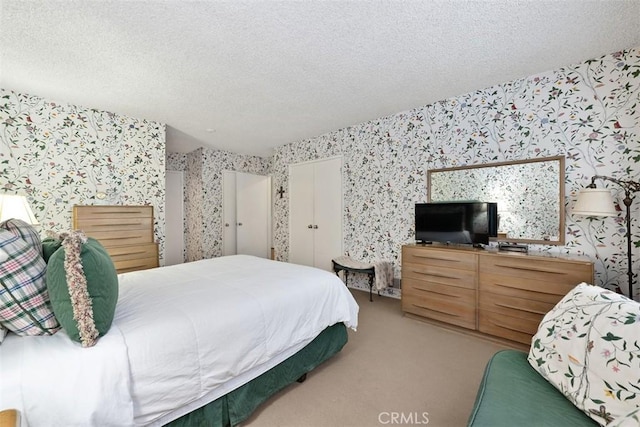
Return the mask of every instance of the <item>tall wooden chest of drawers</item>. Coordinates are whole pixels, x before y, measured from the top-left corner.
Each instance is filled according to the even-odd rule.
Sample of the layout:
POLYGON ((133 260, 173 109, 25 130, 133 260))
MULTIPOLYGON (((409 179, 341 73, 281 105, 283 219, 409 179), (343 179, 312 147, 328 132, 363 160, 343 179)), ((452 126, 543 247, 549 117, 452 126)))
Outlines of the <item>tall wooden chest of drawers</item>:
POLYGON ((593 283, 593 263, 585 257, 553 255, 542 253, 512 253, 462 247, 405 245, 402 252, 402 308, 406 312, 528 345, 542 318, 568 291, 581 282, 593 283))
POLYGON ((84 231, 87 236, 97 239, 105 248, 111 257, 118 273, 154 268, 159 266, 158 251, 158 244, 154 242, 153 225, 153 206, 131 206, 77 205, 73 207, 73 228, 84 231))

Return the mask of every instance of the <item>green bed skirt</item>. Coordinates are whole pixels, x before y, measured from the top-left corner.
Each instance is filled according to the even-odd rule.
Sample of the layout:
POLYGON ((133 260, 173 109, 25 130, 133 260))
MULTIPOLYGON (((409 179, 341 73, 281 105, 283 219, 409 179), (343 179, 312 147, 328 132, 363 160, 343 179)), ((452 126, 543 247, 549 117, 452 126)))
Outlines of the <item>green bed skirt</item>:
POLYGON ((248 418, 254 410, 271 396, 297 380, 341 350, 347 341, 347 331, 344 323, 339 323, 327 328, 308 344, 298 352, 261 375, 227 394, 206 405, 171 422, 166 426, 177 427, 224 427, 236 425, 248 418))

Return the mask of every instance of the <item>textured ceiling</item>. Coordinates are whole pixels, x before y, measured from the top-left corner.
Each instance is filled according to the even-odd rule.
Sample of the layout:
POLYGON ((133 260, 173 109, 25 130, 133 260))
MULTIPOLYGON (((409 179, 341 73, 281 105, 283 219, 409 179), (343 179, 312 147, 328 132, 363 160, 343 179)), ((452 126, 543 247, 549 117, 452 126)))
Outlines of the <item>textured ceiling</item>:
POLYGON ((474 1, 354 1, 20 1, 0 0, 0 87, 65 102, 167 123, 167 151, 190 151, 202 145, 246 154, 269 155, 274 147, 500 83, 640 45, 640 0, 474 1))

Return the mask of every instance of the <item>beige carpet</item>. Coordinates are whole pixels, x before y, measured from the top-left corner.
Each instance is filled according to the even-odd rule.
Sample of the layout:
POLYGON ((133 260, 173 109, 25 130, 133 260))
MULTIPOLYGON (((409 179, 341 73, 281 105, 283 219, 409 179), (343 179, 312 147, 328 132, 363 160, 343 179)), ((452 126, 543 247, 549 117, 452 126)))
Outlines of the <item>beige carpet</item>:
POLYGON ((360 306, 359 325, 357 332, 349 331, 349 341, 340 353, 310 373, 304 383, 294 383, 263 404, 242 427, 280 426, 303 427, 345 426, 422 425, 445 427, 465 426, 487 361, 497 351, 506 346, 449 330, 402 315, 400 300, 374 295, 374 302, 368 302, 368 293, 351 290, 360 306))

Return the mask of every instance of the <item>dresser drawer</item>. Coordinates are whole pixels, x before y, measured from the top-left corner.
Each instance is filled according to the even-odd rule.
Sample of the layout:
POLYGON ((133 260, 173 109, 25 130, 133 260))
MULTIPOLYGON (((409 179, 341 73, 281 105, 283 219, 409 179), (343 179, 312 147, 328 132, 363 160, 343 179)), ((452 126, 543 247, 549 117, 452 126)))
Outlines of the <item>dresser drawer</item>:
POLYGON ((158 259, 158 247, 157 243, 145 243, 147 244, 121 246, 115 247, 105 247, 113 261, 118 273, 142 269, 154 268, 159 266, 158 259))
POLYGON ((135 245, 147 243, 151 243, 153 238, 152 233, 146 230, 123 231, 117 230, 119 231, 99 232, 84 232, 87 236, 92 237, 100 241, 101 244, 106 248, 128 245, 135 245))
POLYGON ((102 218, 112 219, 115 218, 119 220, 135 218, 153 218, 153 206, 147 205, 132 206, 122 205, 114 205, 110 206, 102 205, 75 205, 73 208, 74 221, 94 220, 98 220, 102 218))
MULTIPOLYGON (((404 280, 411 279, 456 287, 471 289, 476 289, 476 272, 474 271, 445 267, 408 263, 404 263, 402 272, 404 280)), ((402 286, 405 287, 404 281, 402 286)))
POLYGON ((146 244, 120 246, 116 247, 107 247, 105 248, 114 262, 129 259, 140 259, 154 257, 158 256, 158 243, 145 243, 146 244))
POLYGON ((499 314, 514 317, 526 319, 536 322, 536 326, 540 322, 543 316, 553 308, 556 304, 547 302, 495 294, 481 292, 478 297, 479 301, 479 311, 488 311, 499 314))
POLYGON ((410 264, 418 264, 439 267, 443 267, 471 271, 475 272, 477 269, 477 255, 473 253, 467 253, 462 250, 441 250, 428 247, 423 248, 419 247, 403 247, 402 262, 410 264))
POLYGON ((153 223, 152 218, 148 217, 127 218, 119 219, 100 217, 98 218, 80 218, 75 221, 74 229, 81 230, 88 234, 98 232, 110 232, 114 230, 127 230, 129 231, 142 230, 147 232, 153 228, 153 223))
POLYGON ((403 295, 439 295, 457 300, 466 305, 475 305, 476 293, 474 289, 469 289, 461 287, 450 286, 437 283, 418 280, 408 278, 403 281, 403 295))
POLYGON ((479 281, 479 290, 483 293, 488 293, 508 296, 530 300, 540 301, 555 305, 563 296, 580 282, 568 283, 548 282, 543 280, 502 275, 487 273, 481 273, 479 281))
POLYGON ((591 263, 565 261, 560 259, 537 257, 524 257, 504 255, 480 255, 480 274, 490 274, 508 276, 527 279, 534 279, 545 282, 568 284, 576 285, 583 281, 593 282, 593 268, 591 263))
POLYGON ((444 322, 471 329, 476 329, 476 324, 475 296, 473 291, 462 290, 474 294, 460 297, 439 293, 414 290, 410 293, 402 295, 402 307, 403 311, 425 317, 444 322))
POLYGON ((493 312, 480 310, 478 314, 478 331, 491 335, 499 337, 525 344, 530 344, 532 337, 536 332, 540 322, 526 318, 520 317, 514 317, 493 312))
POLYGON ((119 261, 114 261, 114 265, 118 274, 133 271, 146 269, 155 268, 159 266, 158 260, 157 256, 152 258, 132 259, 123 260, 119 261))

